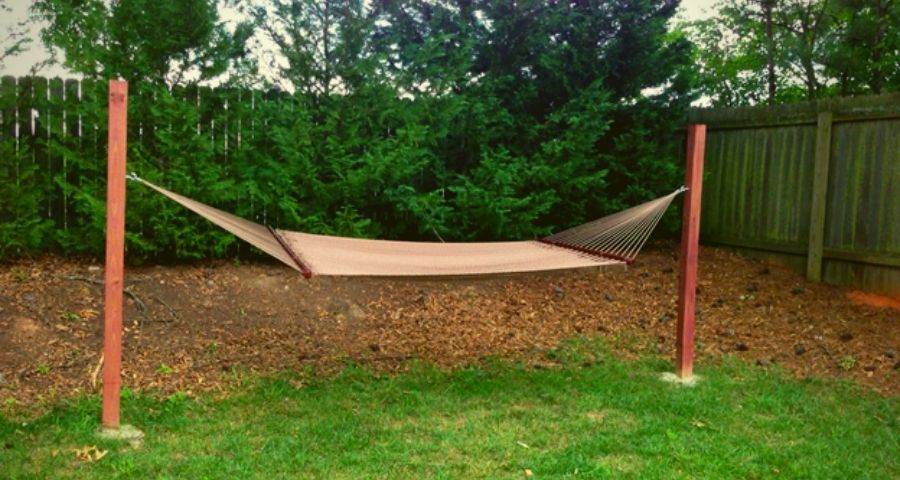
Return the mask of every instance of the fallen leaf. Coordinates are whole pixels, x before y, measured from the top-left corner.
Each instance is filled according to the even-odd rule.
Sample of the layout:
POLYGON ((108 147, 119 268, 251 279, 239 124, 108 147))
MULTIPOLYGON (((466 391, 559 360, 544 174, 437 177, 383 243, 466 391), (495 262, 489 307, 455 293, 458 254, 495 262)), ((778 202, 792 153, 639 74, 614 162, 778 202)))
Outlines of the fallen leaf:
POLYGON ((89 462, 90 457, 90 453, 89 453, 91 448, 97 448, 95 447, 85 447, 80 449, 77 448, 73 449, 76 457, 81 460, 88 460, 89 462))
POLYGON ((517 444, 522 447, 528 449, 531 447, 527 444, 523 442, 519 441, 517 441, 517 444))
POLYGON ((704 422, 697 419, 693 419, 691 422, 694 426, 700 428, 704 428, 707 426, 704 422))
POLYGON ((90 462, 95 462, 101 459, 108 454, 108 450, 101 450, 94 445, 90 446, 87 446, 80 449, 76 448, 72 449, 75 454, 76 458, 83 461, 90 462))
POLYGON ((533 473, 532 470, 528 469, 524 469, 524 472, 523 472, 526 478, 530 478, 533 477, 533 473))

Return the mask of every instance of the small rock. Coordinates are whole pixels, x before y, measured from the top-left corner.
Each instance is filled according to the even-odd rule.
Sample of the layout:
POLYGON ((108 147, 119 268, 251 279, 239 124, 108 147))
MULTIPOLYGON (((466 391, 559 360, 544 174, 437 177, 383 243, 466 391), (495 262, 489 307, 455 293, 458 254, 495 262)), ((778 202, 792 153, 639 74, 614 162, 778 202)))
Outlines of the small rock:
POLYGON ((207 283, 207 286, 211 287, 214 286, 214 282, 213 280, 209 280, 205 283, 207 283))
POLYGON ((884 356, 888 358, 893 359, 897 357, 897 352, 894 350, 888 350, 884 352, 884 356))
POLYGON ((558 286, 554 285, 553 287, 555 296, 559 300, 561 300, 565 298, 565 289, 562 288, 558 286))
POLYGON ((738 351, 747 351, 749 350, 749 346, 742 342, 737 342, 734 348, 738 351))
POLYGON ((767 359, 761 358, 756 361, 756 365, 765 368, 771 366, 773 362, 769 359, 767 359))
POLYGON ((720 335, 728 337, 734 337, 736 334, 735 330, 731 328, 729 328, 725 330, 720 332, 720 335))
POLYGON ((604 296, 607 301, 611 302, 615 301, 615 297, 607 293, 605 293, 604 296))
POLYGON ((100 266, 92 265, 93 266, 89 266, 87 270, 90 272, 97 272, 101 270, 101 268, 100 266))
POLYGON ((477 298, 479 295, 478 289, 473 285, 472 285, 465 288, 460 292, 460 296, 464 298, 477 298))
POLYGON ((804 293, 804 289, 800 287, 793 287, 795 288, 791 289, 790 293, 797 295, 804 293))
POLYGON ((353 319, 356 320, 365 320, 367 317, 365 310, 359 305, 355 303, 350 303, 347 314, 353 319))
POLYGON ((851 332, 845 332, 840 335, 839 339, 844 342, 848 342, 854 338, 851 332))
POLYGON ((660 317, 659 321, 663 323, 675 318, 674 314, 670 312, 666 312, 660 317))
POLYGON ((802 344, 796 344, 794 347, 794 351, 797 356, 803 355, 806 351, 806 347, 802 344))

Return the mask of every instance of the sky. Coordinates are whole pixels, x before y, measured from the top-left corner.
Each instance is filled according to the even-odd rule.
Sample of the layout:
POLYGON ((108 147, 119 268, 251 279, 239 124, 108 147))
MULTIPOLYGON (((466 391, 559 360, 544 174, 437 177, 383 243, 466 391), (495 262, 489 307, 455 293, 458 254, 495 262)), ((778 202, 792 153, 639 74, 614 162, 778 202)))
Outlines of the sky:
MULTIPOLYGON (((50 58, 50 54, 42 44, 39 38, 39 26, 32 25, 30 33, 31 41, 27 51, 17 56, 6 59, 0 67, 0 75, 7 75, 20 76, 27 75, 35 65, 45 61, 50 58)), ((4 12, 0 13, 0 41, 5 40, 8 28, 27 19, 28 9, 32 2, 28 0, 0 0, 0 4, 4 3, 12 9, 10 13, 4 12)), ((678 13, 679 17, 688 20, 694 20, 708 17, 712 6, 716 0, 683 0, 678 13)), ((37 74, 48 77, 72 77, 61 65, 44 66, 37 74)), ((223 13, 223 20, 236 20, 232 11, 223 13)))

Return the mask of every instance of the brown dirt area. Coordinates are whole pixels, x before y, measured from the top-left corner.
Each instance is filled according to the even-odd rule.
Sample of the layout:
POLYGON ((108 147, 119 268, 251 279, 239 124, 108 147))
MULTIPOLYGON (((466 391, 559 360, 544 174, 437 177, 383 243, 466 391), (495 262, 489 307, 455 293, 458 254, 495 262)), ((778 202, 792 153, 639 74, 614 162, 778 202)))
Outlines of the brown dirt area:
MULTIPOLYGON (((381 370, 402 370, 409 359, 420 359, 446 367, 470 364, 488 356, 518 359, 541 367, 545 351, 572 337, 604 337, 624 357, 650 353, 672 359, 675 333, 677 258, 671 245, 654 245, 627 272, 587 270, 486 278, 427 280, 316 277, 310 281, 279 264, 215 262, 181 266, 128 267, 125 320, 123 384, 135 390, 199 392, 221 387, 236 368, 264 373, 287 369, 330 369, 351 361, 381 370)), ((698 365, 729 353, 765 369, 775 364, 798 376, 849 378, 885 395, 900 394, 900 310, 854 302, 838 287, 810 283, 789 268, 744 257, 721 248, 702 248, 697 325, 698 365)), ((0 401, 35 406, 82 392, 98 392, 98 373, 102 341, 102 268, 85 260, 48 258, 0 264, 0 386, 0 401)))

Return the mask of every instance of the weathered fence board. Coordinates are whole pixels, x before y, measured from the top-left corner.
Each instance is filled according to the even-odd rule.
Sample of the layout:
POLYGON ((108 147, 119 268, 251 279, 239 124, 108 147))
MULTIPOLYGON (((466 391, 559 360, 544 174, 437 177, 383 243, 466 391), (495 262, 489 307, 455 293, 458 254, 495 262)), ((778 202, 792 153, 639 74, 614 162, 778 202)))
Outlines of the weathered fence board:
POLYGON ((810 279, 900 294, 900 93, 877 96, 828 100, 785 106, 691 111, 690 123, 706 123, 709 127, 704 198, 703 241, 784 256, 785 263, 805 268, 810 279))

